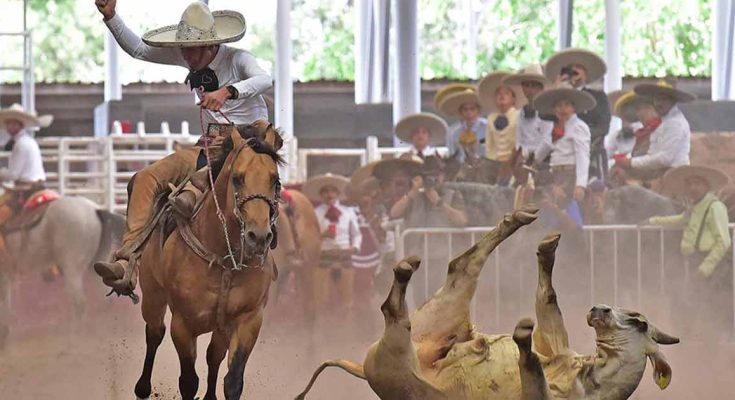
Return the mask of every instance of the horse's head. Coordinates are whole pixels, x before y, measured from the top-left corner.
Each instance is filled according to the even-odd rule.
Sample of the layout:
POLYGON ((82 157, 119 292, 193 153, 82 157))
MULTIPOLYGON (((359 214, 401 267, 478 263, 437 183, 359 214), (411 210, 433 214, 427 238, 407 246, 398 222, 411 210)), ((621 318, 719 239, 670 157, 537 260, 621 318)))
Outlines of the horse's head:
POLYGON ((277 153, 282 145, 282 140, 276 129, 266 121, 257 121, 251 125, 240 127, 231 135, 232 149, 216 184, 218 199, 228 222, 229 240, 234 250, 239 248, 241 261, 247 264, 262 262, 269 248, 275 247, 277 241, 275 225, 278 212, 277 201, 281 188, 277 166, 284 161, 277 153))

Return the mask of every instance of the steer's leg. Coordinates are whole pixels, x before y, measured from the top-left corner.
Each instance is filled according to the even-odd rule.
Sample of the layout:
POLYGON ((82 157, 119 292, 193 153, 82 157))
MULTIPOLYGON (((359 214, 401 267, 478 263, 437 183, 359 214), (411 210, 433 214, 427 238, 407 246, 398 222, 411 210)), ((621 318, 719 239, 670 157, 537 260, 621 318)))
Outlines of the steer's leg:
POLYGON ((569 348, 568 335, 564 325, 562 314, 557 302, 557 296, 552 284, 552 275, 555 259, 555 253, 561 235, 557 233, 548 236, 539 244, 537 253, 538 259, 538 283, 536 297, 535 309, 538 325, 534 333, 535 351, 547 357, 566 352, 569 348))
POLYGON ((479 276, 489 256, 496 247, 521 227, 536 220, 538 208, 526 207, 507 214, 495 228, 462 254, 450 262, 445 285, 411 316, 412 334, 418 345, 419 357, 423 365, 428 366, 445 355, 454 342, 469 341, 471 332, 470 307, 477 285, 479 276))
POLYGON ((517 324, 513 335, 513 339, 518 347, 519 351, 519 367, 522 391, 521 396, 521 400, 552 400, 548 384, 546 380, 542 366, 538 357, 532 350, 532 333, 534 325, 532 319, 523 319, 517 324))

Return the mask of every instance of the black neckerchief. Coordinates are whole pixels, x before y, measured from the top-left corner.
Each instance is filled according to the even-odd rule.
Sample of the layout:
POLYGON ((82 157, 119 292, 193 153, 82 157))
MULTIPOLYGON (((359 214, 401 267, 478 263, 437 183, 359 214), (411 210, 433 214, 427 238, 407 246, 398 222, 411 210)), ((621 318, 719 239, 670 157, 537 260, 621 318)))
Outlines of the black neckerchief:
POLYGON ((191 70, 186 78, 185 83, 189 83, 191 90, 203 88, 204 92, 213 92, 219 89, 219 83, 218 78, 214 71, 210 67, 206 67, 199 70, 191 70))
POLYGON ((533 109, 531 105, 527 104, 523 106, 523 115, 525 119, 532 119, 536 117, 537 113, 538 112, 534 109, 533 109))

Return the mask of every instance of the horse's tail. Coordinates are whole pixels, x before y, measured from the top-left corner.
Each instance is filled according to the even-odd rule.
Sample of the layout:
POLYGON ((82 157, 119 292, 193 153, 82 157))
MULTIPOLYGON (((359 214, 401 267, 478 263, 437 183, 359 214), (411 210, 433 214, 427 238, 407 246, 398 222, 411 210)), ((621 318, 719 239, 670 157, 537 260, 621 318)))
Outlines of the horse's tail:
POLYGON ((103 209, 97 209, 96 213, 102 225, 102 230, 100 240, 94 260, 107 260, 113 250, 113 246, 120 243, 126 228, 126 221, 125 217, 119 214, 110 212, 103 209))

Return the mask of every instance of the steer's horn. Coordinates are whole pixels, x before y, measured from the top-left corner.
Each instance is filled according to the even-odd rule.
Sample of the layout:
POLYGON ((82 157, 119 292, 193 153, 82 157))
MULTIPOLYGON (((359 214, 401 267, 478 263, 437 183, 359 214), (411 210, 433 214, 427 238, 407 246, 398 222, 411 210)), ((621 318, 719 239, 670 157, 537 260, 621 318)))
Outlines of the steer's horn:
POLYGON ((655 327, 651 326, 651 336, 653 340, 659 344, 665 345, 678 344, 680 341, 680 339, 665 333, 659 330, 655 327))

